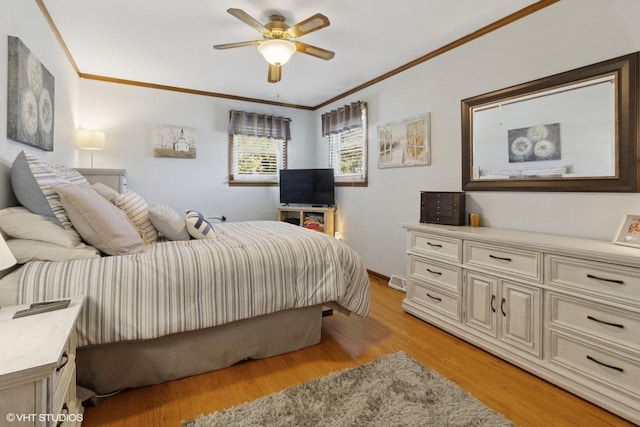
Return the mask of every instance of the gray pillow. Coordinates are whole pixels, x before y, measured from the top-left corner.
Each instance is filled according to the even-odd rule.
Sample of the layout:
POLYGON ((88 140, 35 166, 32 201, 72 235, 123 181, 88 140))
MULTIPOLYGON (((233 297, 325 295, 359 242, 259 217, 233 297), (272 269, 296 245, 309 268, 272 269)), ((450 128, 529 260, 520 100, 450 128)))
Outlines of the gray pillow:
POLYGON ((51 187, 68 184, 89 184, 83 176, 73 169, 66 167, 53 167, 30 154, 22 151, 13 162, 11 170, 11 181, 13 190, 17 199, 22 205, 32 212, 43 216, 66 229, 71 228, 71 224, 65 210, 62 206, 58 195, 51 187))
POLYGON ((62 186, 54 186, 53 189, 59 194, 63 207, 67 212, 73 226, 87 243, 108 255, 122 255, 142 252, 145 245, 141 237, 124 212, 98 194, 91 186, 85 185, 70 184, 62 186))
POLYGON ((156 229, 168 240, 190 240, 190 236, 187 230, 185 219, 181 217, 179 213, 169 206, 159 204, 161 205, 155 205, 148 209, 149 218, 156 229))

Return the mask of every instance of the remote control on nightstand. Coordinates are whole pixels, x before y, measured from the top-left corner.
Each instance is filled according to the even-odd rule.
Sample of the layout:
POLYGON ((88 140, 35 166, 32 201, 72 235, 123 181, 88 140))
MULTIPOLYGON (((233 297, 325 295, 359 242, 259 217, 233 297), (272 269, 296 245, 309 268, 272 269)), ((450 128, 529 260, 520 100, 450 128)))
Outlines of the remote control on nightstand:
POLYGON ((65 300, 55 301, 50 303, 35 305, 29 308, 17 311, 12 318, 18 318, 38 314, 51 311, 63 309, 69 306, 71 300, 67 299, 65 300))

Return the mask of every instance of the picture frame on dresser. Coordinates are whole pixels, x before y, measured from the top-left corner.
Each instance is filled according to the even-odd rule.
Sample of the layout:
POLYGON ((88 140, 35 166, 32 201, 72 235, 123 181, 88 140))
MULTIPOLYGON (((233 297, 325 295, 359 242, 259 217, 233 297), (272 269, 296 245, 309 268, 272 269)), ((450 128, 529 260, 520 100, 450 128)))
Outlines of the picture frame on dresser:
POLYGON ((640 215, 627 214, 622 221, 614 238, 613 243, 626 246, 640 248, 640 215))

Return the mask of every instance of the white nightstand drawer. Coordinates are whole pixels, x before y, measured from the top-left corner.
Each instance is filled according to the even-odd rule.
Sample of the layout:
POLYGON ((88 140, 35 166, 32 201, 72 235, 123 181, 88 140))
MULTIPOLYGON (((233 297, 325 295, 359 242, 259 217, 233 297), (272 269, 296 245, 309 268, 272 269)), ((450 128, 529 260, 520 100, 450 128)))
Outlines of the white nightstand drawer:
POLYGON ((462 272, 461 268, 448 265, 423 258, 414 256, 409 256, 411 277, 437 284, 454 292, 459 293, 461 288, 461 284, 462 272))
POLYGON ((448 260, 460 263, 462 259, 462 241, 458 239, 449 238, 411 230, 408 234, 409 244, 408 246, 410 251, 440 258, 444 260, 448 260))
POLYGON ((413 300, 422 304, 439 313, 452 318, 458 321, 461 319, 461 301, 460 297, 455 297, 413 280, 414 290, 413 300))
POLYGON ((540 252, 528 251, 494 245, 490 245, 471 241, 465 241, 464 252, 464 264, 467 266, 474 266, 480 268, 489 268, 495 271, 503 272, 511 276, 531 280, 538 282, 542 282, 542 255, 540 252))
POLYGON ((628 357, 621 354, 616 354, 614 350, 591 344, 573 337, 566 336, 555 331, 550 331, 550 361, 554 364, 570 371, 589 381, 594 381, 605 385, 611 389, 621 391, 636 396, 640 393, 640 362, 638 356, 628 357))
POLYGON ((568 296, 549 293, 547 297, 549 310, 548 311, 550 325, 576 330, 602 340, 617 344, 634 346, 640 349, 640 314, 625 310, 617 309, 604 305, 568 296))
POLYGON ((580 291, 589 290, 598 295, 604 294, 631 300, 636 302, 640 302, 640 270, 622 266, 592 261, 585 261, 552 255, 547 256, 548 279, 549 283, 566 288, 570 288, 580 291))

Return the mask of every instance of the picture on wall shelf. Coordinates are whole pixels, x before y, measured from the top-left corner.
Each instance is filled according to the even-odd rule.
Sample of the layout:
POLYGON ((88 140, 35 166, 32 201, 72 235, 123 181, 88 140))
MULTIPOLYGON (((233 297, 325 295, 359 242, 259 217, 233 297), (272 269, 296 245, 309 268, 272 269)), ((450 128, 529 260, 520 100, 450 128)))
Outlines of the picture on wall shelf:
POLYGON ((627 214, 623 220, 613 241, 613 243, 626 246, 636 247, 640 248, 640 215, 635 215, 627 214))
POLYGON ((54 119, 54 100, 55 80, 53 76, 18 37, 8 36, 8 51, 7 118, 7 138, 25 144, 47 151, 53 151, 54 119))
POLYGON ((179 126, 168 126, 156 125, 154 128, 154 157, 161 157, 186 158, 192 159, 196 158, 196 132, 194 128, 179 126))
POLYGON ((430 113, 426 113, 419 116, 406 119, 396 122, 378 125, 379 157, 378 168, 385 168, 429 165, 431 161, 430 150, 430 113))
POLYGON ((561 158, 560 154, 560 123, 552 123, 554 124, 539 125, 516 129, 508 130, 508 139, 509 163, 533 161, 537 161, 556 160, 561 158))

